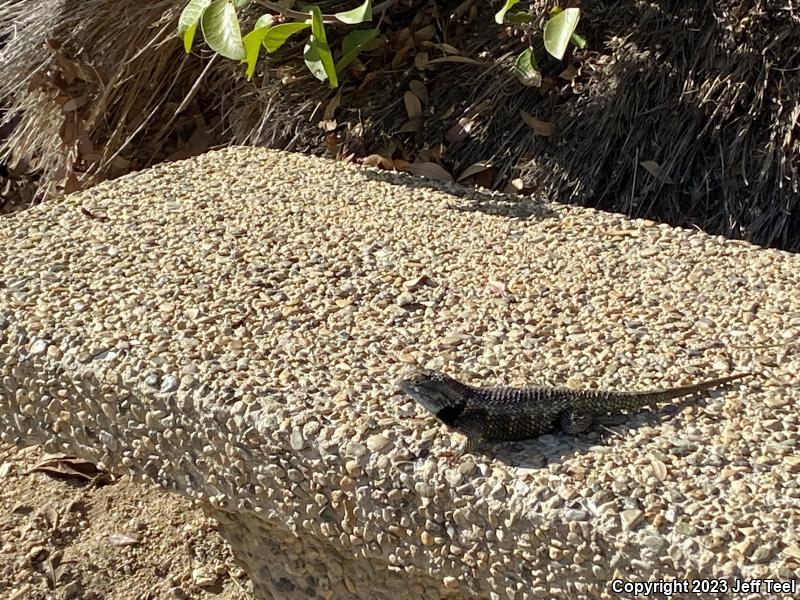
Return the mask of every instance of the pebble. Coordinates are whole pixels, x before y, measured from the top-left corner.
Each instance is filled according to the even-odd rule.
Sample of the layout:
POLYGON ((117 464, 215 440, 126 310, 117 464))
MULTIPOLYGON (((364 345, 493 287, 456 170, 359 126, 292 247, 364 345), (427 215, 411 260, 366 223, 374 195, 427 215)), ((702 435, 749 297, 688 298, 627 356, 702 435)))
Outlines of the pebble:
MULTIPOLYGON (((0 435, 4 443, 45 443, 48 450, 73 452, 143 482, 167 486, 203 503, 225 526, 252 579, 282 598, 304 593, 311 580, 319 597, 353 597, 362 585, 376 585, 397 598, 455 595, 524 599, 537 597, 602 597, 613 574, 641 579, 800 574, 800 538, 787 524, 800 520, 798 386, 800 355, 790 349, 800 322, 800 257, 587 209, 524 200, 529 217, 502 196, 450 195, 447 183, 407 183, 403 175, 357 170, 347 164, 264 149, 231 148, 136 173, 0 220, 0 363, 0 435), (770 373, 768 378, 743 380, 727 391, 714 391, 694 408, 629 418, 580 437, 553 433, 518 444, 499 444, 455 460, 445 457, 464 441, 396 389, 396 380, 408 367, 435 367, 473 384, 524 383, 638 390, 688 383, 741 370, 770 373), (88 201, 111 220, 88 219, 79 208, 88 201)), ((197 572, 192 582, 213 587, 214 574, 197 572)))

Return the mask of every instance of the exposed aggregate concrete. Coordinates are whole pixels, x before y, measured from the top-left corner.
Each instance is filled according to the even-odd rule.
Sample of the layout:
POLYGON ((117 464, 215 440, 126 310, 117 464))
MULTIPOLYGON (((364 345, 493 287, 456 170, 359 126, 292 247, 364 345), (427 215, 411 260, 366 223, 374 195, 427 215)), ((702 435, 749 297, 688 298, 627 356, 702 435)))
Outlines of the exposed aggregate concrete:
POLYGON ((257 598, 552 598, 611 597, 610 579, 800 578, 799 410, 800 257, 694 232, 574 207, 514 201, 419 181, 300 155, 260 149, 234 148, 150 169, 0 220, 0 434, 6 443, 41 444, 50 452, 67 451, 206 502, 254 582, 257 598), (410 364, 442 369, 472 383, 530 383, 642 389, 687 383, 745 368, 767 374, 681 410, 629 416, 607 430, 576 437, 551 434, 530 442, 491 446, 454 462, 441 455, 462 442, 395 389, 395 380, 410 364))

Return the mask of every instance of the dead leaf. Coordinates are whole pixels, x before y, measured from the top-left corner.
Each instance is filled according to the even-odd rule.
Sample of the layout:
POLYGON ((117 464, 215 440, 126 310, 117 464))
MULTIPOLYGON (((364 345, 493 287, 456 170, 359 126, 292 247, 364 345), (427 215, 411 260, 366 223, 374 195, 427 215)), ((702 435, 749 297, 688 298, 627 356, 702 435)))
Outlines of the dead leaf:
POLYGON ((394 45, 404 45, 411 39, 412 35, 411 31, 409 27, 406 27, 398 31, 394 39, 394 45))
POLYGON ((339 139, 335 133, 328 133, 325 137, 325 143, 326 147, 331 154, 335 156, 339 154, 339 139))
POLYGON ((436 28, 432 23, 421 28, 414 32, 414 37, 417 42, 420 42, 432 40, 436 35, 436 28))
POLYGON ((341 87, 336 95, 328 102, 325 108, 323 115, 323 120, 327 120, 329 121, 334 119, 335 113, 340 105, 341 99, 341 87))
POLYGON ((475 119, 468 117, 461 117, 457 122, 457 123, 450 127, 445 134, 446 141, 453 143, 462 141, 468 137, 472 128, 476 123, 475 119))
POLYGON ((74 172, 70 172, 70 173, 67 177, 63 182, 64 193, 68 195, 73 193, 82 189, 81 183, 78 177, 74 172))
POLYGON ((69 112, 74 111, 83 106, 88 102, 88 98, 86 96, 82 96, 78 98, 73 98, 69 100, 62 105, 62 109, 65 113, 69 112))
POLYGON ((484 188, 491 189, 494 183, 496 172, 494 167, 490 166, 489 168, 475 174, 472 179, 475 186, 484 188))
POLYGON ((434 162, 440 163, 442 158, 444 157, 447 151, 447 147, 441 143, 437 143, 430 148, 429 155, 434 162))
POLYGON ((407 114, 410 120, 418 119, 422 113, 422 107, 420 99, 411 91, 406 91, 404 94, 404 101, 407 114))
POLYGON ((664 170, 657 162, 650 160, 640 162, 640 165, 659 181, 666 184, 673 184, 674 182, 664 170))
POLYGON ((485 171, 491 168, 492 166, 491 162, 487 161, 476 161, 465 169, 457 178, 457 181, 461 181, 480 172, 485 171))
POLYGON ((561 78, 568 81, 572 81, 578 73, 578 69, 573 65, 570 65, 560 73, 559 76, 561 78))
POLYGON ((445 63, 452 62, 459 63, 476 64, 480 64, 479 62, 471 58, 463 56, 449 56, 430 60, 427 63, 428 65, 445 63))
POLYGON ((447 119, 454 114, 456 108, 455 105, 450 105, 446 110, 439 115, 439 118, 443 120, 447 119))
POLYGON ((553 134, 555 130, 555 123, 544 121, 537 119, 526 112, 520 109, 520 115, 524 122, 538 135, 547 137, 553 134))
POLYGON ((422 125, 421 119, 419 118, 408 121, 397 130, 398 133, 409 132, 417 132, 421 131, 422 125))
POLYGON ((432 162, 420 162, 418 163, 413 163, 409 165, 408 171, 415 175, 444 181, 453 182, 453 177, 444 168, 437 164, 432 162))
POLYGON ((52 557, 48 557, 43 564, 48 586, 53 591, 59 583, 63 575, 64 570, 64 566, 57 562, 53 561, 52 557))
POLYGON ((111 476, 107 473, 98 469, 94 463, 73 456, 65 455, 55 455, 45 454, 40 462, 29 470, 27 474, 38 471, 65 477, 74 477, 90 481, 97 481, 106 482, 111 480, 111 476))
POLYGON ((407 172, 409 167, 411 163, 408 161, 399 158, 392 161, 394 170, 398 171, 407 172))
POLYGON ((441 50, 447 54, 455 55, 459 55, 460 51, 456 48, 449 44, 443 42, 436 45, 441 49, 441 50))
POLYGON ((119 155, 116 155, 111 161, 111 166, 115 168, 124 170, 130 168, 131 161, 126 159, 119 155))
POLYGON ((398 49, 394 56, 392 60, 391 65, 393 69, 398 69, 402 64, 404 60, 407 53, 409 52, 410 48, 406 47, 401 47, 403 48, 398 49))
POLYGON ((0 479, 2 479, 8 476, 8 475, 11 471, 12 467, 12 463, 7 462, 0 465, 0 479))
POLYGON ((428 52, 422 51, 416 54, 414 58, 414 62, 415 66, 418 70, 425 70, 429 62, 428 57, 428 52))
POLYGON ((392 160, 378 154, 372 154, 363 158, 359 161, 362 165, 374 167, 378 167, 382 168, 386 170, 392 170, 393 166, 392 160))
POLYGON ((418 80, 413 80, 409 82, 409 87, 412 92, 418 97, 423 105, 428 103, 428 93, 426 87, 422 81, 418 80))

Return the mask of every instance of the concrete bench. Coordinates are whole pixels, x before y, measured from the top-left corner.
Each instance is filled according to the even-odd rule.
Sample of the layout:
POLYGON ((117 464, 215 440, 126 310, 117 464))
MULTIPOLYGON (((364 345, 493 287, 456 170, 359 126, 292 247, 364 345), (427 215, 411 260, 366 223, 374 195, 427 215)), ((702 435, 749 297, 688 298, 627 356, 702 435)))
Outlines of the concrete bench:
POLYGON ((799 418, 800 257, 690 231, 583 209, 510 199, 300 155, 236 147, 134 174, 0 220, 0 435, 4 442, 75 454, 103 467, 202 501, 252 579, 257 598, 612 598, 632 592, 632 583, 670 580, 708 587, 700 578, 797 580, 800 570, 799 418), (461 439, 396 390, 396 378, 412 365, 441 369, 472 383, 534 383, 634 389, 664 387, 748 368, 768 374, 684 410, 632 415, 581 437, 550 434, 529 442, 491 445, 459 458, 461 439))

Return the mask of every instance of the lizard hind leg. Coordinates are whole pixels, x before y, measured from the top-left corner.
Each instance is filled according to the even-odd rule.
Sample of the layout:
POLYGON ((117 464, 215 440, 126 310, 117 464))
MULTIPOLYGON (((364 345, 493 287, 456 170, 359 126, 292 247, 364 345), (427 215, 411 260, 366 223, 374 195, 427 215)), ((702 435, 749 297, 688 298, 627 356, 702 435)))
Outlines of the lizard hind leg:
POLYGON ((586 432, 592 426, 593 420, 591 415, 575 410, 564 410, 558 415, 560 429, 565 433, 570 434, 576 434, 586 432))

